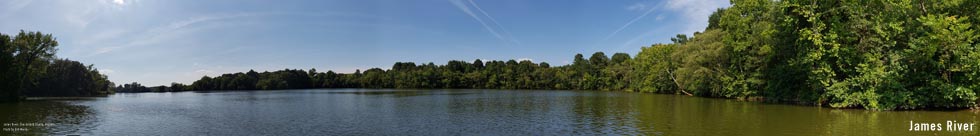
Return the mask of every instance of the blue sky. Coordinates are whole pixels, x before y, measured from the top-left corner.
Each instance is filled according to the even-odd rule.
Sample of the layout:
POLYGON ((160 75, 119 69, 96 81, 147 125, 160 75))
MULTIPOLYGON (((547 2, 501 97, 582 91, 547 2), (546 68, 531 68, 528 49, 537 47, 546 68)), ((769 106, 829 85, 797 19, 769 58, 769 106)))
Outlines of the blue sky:
POLYGON ((136 82, 146 85, 168 85, 172 82, 189 83, 205 75, 214 76, 224 73, 241 72, 251 69, 258 71, 272 71, 286 68, 328 70, 345 72, 376 67, 388 69, 395 62, 408 62, 444 64, 448 60, 492 60, 529 59, 535 62, 548 62, 554 65, 568 64, 576 53, 590 54, 599 51, 609 53, 622 52, 634 55, 644 46, 669 42, 669 38, 679 33, 690 34, 707 26, 707 18, 715 9, 729 6, 728 0, 274 0, 5 0, 0 2, 0 33, 14 34, 20 30, 37 31, 53 34, 59 41, 57 56, 92 64, 118 84, 136 82))

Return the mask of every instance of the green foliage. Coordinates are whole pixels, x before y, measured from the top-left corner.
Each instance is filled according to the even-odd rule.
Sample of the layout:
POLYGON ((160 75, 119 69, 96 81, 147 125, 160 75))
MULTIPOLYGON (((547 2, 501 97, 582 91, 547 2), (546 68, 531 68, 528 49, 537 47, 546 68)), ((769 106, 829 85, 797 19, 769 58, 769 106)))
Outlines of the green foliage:
POLYGON ((4 34, 0 34, 0 101, 17 101, 28 96, 34 97, 41 96, 102 96, 113 93, 113 83, 107 80, 106 76, 100 73, 91 65, 87 66, 79 62, 65 59, 55 59, 54 57, 58 43, 54 37, 50 34, 43 34, 39 32, 30 32, 20 31, 16 36, 12 37, 4 34))
POLYGON ((643 47, 640 53, 638 53, 632 62, 634 62, 632 65, 635 72, 632 72, 633 84, 631 84, 631 88, 640 92, 669 93, 675 93, 678 87, 674 84, 673 77, 673 71, 677 68, 671 58, 671 54, 675 49, 677 45, 671 44, 658 44, 648 47, 643 47))
POLYGON ((358 70, 353 73, 318 72, 314 69, 307 71, 289 69, 271 72, 260 72, 251 71, 244 73, 235 73, 212 77, 205 76, 188 86, 176 83, 168 87, 144 87, 137 84, 130 84, 122 85, 116 88, 125 92, 191 91, 248 90, 267 90, 317 88, 478 88, 501 89, 563 89, 586 90, 627 90, 632 79, 632 59, 627 53, 616 53, 612 60, 601 52, 596 52, 590 59, 586 59, 580 54, 576 56, 577 63, 563 66, 553 67, 547 62, 535 63, 528 60, 489 61, 477 60, 472 63, 464 61, 452 60, 443 65, 437 65, 430 63, 419 65, 413 62, 397 62, 388 70, 377 68, 368 69, 362 72, 358 70))
POLYGON ((2 64, 1 72, 3 72, 0 78, 0 92, 0 101, 15 101, 20 100, 27 88, 37 85, 37 78, 43 75, 48 64, 47 62, 53 58, 56 50, 55 48, 58 44, 50 34, 43 34, 39 32, 26 32, 22 31, 12 38, 6 35, 0 33, 0 50, 2 50, 2 56, 0 56, 0 60, 2 64))
POLYGON ((132 82, 134 83, 125 84, 117 86, 115 89, 116 92, 153 92, 151 89, 136 82, 132 82))
MULTIPOLYGON (((970 74, 976 73, 976 67, 980 66, 972 56, 978 53, 975 41, 978 37, 971 24, 967 23, 968 18, 953 16, 928 14, 917 19, 926 28, 920 37, 913 39, 905 51, 909 54, 907 58, 908 78, 919 83, 909 87, 913 90, 915 96, 927 96, 923 97, 916 97, 912 100, 933 106, 950 107, 959 107, 976 105, 977 96, 975 91, 978 83, 976 78, 970 74)), ((909 105, 918 108, 921 105, 909 105)))
POLYGON ((934 2, 918 1, 794 1, 734 0, 731 8, 718 10, 709 17, 709 26, 704 33, 695 33, 694 38, 681 35, 671 38, 673 44, 659 44, 644 48, 632 62, 633 71, 630 75, 637 82, 630 82, 630 88, 646 92, 678 93, 674 90, 698 96, 734 98, 762 99, 773 102, 825 105, 842 108, 858 107, 877 110, 929 108, 959 108, 976 106, 978 102, 977 96, 980 84, 980 50, 977 46, 978 36, 973 25, 978 23, 977 12, 980 2, 974 1, 938 1, 934 2))
POLYGON ((732 76, 722 79, 727 83, 724 89, 729 92, 735 92, 737 97, 743 97, 758 96, 762 89, 764 89, 768 80, 765 76, 771 62, 771 58, 774 54, 775 36, 777 29, 775 29, 779 16, 777 13, 779 6, 776 2, 767 0, 746 0, 742 1, 733 1, 735 4, 724 12, 719 23, 719 28, 727 32, 722 42, 731 48, 730 64, 728 71, 732 76))
POLYGON ((611 61, 611 63, 616 64, 621 64, 626 62, 630 60, 631 58, 629 54, 625 53, 616 53, 612 56, 611 61))
POLYGON ((19 95, 18 92, 14 92, 18 89, 15 83, 19 83, 20 78, 16 76, 13 72, 15 72, 14 55, 13 53, 15 49, 9 36, 4 34, 0 34, 0 82, 0 98, 0 102, 5 101, 11 101, 18 100, 19 95))
POLYGON ((670 55, 679 66, 674 74, 679 89, 689 91, 695 95, 715 97, 736 97, 738 94, 729 90, 725 90, 723 79, 728 78, 727 71, 728 66, 727 62, 729 49, 725 47, 722 41, 722 37, 725 33, 719 30, 709 30, 696 36, 692 39, 684 44, 679 45, 676 50, 670 55))
POLYGON ((596 52, 591 56, 589 60, 591 65, 595 66, 596 68, 600 69, 604 67, 609 65, 610 60, 611 59, 602 52, 596 52))
POLYGON ((24 94, 28 96, 44 96, 48 97, 59 96, 104 96, 112 93, 113 82, 108 81, 107 76, 100 74, 98 70, 91 65, 87 66, 79 62, 65 59, 56 59, 47 68, 44 75, 41 76, 38 80, 38 85, 30 87, 24 94))
POLYGON ((691 38, 688 38, 688 36, 684 34, 678 34, 673 38, 671 38, 671 41, 675 44, 683 44, 691 40, 691 38))

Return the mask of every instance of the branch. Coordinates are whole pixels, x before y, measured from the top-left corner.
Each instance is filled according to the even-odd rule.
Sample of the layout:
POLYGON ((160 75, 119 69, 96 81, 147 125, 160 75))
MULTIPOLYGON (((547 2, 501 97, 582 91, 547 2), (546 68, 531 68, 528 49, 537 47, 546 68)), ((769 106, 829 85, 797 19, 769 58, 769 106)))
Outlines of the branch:
POLYGON ((693 94, 686 92, 680 84, 673 75, 674 75, 673 72, 672 73, 668 67, 667 69, 664 70, 668 73, 668 74, 671 79, 675 84, 677 87, 678 85, 678 90, 685 94, 689 96, 693 96, 693 94))

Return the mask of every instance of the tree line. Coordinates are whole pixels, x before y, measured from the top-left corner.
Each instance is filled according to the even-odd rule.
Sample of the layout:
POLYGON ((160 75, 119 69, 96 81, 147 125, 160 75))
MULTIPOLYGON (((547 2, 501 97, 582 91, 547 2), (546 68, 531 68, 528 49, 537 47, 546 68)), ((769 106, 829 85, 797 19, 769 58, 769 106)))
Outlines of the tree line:
MULTIPOLYGON (((619 90, 628 89, 628 79, 631 69, 628 62, 632 59, 627 53, 616 53, 611 58, 602 52, 595 52, 589 59, 585 59, 581 54, 576 55, 575 64, 555 67, 545 62, 537 63, 527 60, 490 61, 484 62, 478 59, 472 62, 456 60, 450 61, 444 65, 437 65, 433 63, 419 64, 412 62, 397 62, 389 69, 374 68, 363 71, 358 70, 353 73, 338 73, 333 71, 319 72, 315 69, 306 70, 296 69, 288 69, 270 72, 259 72, 253 71, 225 74, 215 77, 205 76, 189 85, 174 83, 169 86, 143 87, 148 89, 137 90, 117 89, 121 92, 157 92, 203 90, 266 90, 320 88, 472 88, 495 89, 564 89, 587 90, 619 90)), ((132 83, 139 88, 138 83, 132 83)))
POLYGON ((112 83, 92 65, 85 65, 76 61, 65 59, 59 59, 55 57, 56 50, 58 43, 51 34, 43 34, 39 32, 26 32, 22 30, 16 35, 12 37, 8 35, 0 33, 0 102, 14 101, 18 101, 28 97, 86 96, 103 96, 113 93, 112 83))

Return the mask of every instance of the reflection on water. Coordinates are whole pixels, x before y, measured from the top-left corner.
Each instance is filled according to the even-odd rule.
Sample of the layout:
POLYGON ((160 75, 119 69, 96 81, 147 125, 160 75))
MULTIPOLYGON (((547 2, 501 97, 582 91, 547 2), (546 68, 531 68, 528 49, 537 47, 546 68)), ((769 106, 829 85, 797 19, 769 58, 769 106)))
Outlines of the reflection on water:
POLYGON ((381 89, 322 89, 318 90, 258 91, 191 93, 166 93, 115 94, 110 97, 90 100, 48 101, 35 101, 11 104, 0 104, 0 122, 53 123, 58 125, 21 133, 28 134, 139 135, 474 135, 666 135, 834 135, 847 134, 870 135, 978 135, 978 131, 966 132, 909 132, 909 121, 943 123, 947 120, 979 123, 976 112, 962 111, 893 111, 883 112, 741 102, 730 100, 668 95, 586 91, 483 90, 403 90, 381 89))
POLYGON ((0 124, 0 128, 5 129, 0 131, 0 135, 22 135, 45 134, 61 135, 70 134, 86 134, 91 130, 95 128, 98 122, 96 118, 93 114, 94 111, 87 106, 72 104, 80 101, 28 101, 17 103, 0 103, 0 124))
POLYGON ((475 94, 472 92, 468 92, 459 90, 453 91, 452 90, 448 91, 437 91, 417 90, 387 90, 383 91, 358 91, 336 92, 325 92, 331 94, 345 94, 368 95, 389 95, 397 97, 406 97, 417 96, 438 95, 462 95, 475 94))

